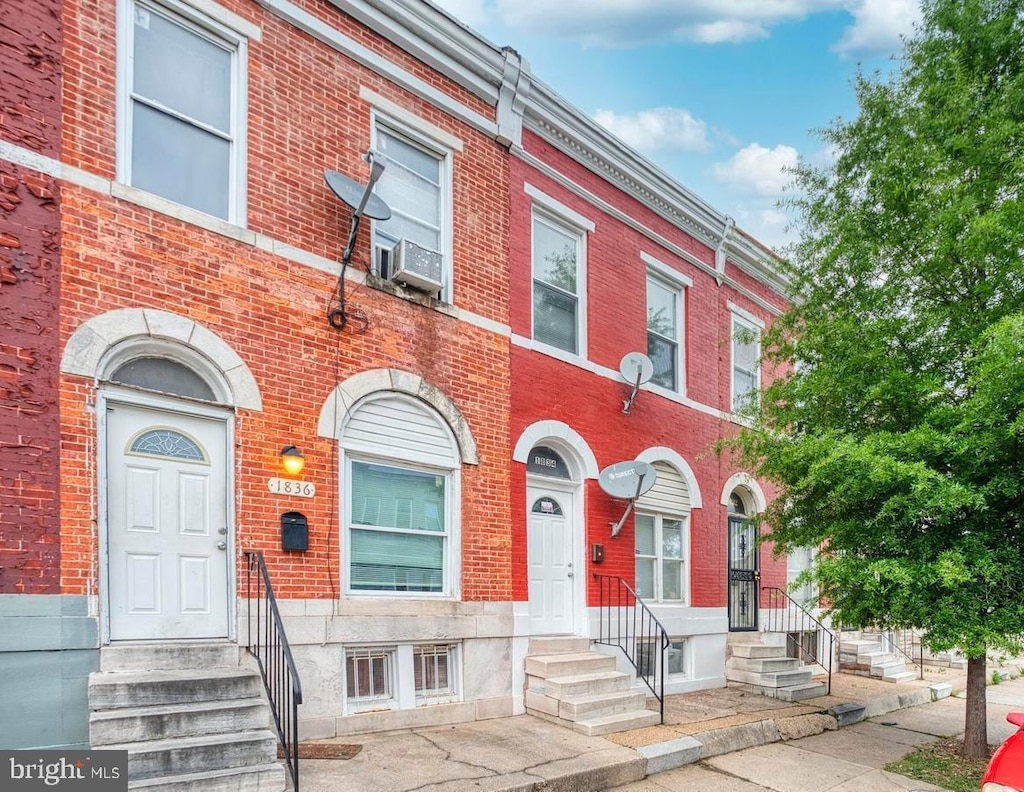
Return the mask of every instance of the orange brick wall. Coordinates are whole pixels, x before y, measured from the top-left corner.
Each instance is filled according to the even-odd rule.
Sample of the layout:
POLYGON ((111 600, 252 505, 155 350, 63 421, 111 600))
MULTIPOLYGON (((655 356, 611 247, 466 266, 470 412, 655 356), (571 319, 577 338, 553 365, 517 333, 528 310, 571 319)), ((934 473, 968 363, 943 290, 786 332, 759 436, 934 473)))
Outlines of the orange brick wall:
MULTIPOLYGON (((235 422, 237 550, 264 549, 279 597, 337 597, 344 548, 339 548, 337 443, 317 436, 319 410, 338 382, 366 370, 389 367, 414 372, 442 390, 463 413, 478 445, 481 465, 462 467, 461 535, 463 600, 510 600, 508 339, 369 286, 348 286, 348 298, 369 315, 367 333, 336 332, 324 318, 337 277, 116 199, 67 185, 62 220, 65 274, 61 302, 61 339, 66 340, 86 319, 122 307, 148 307, 184 314, 218 334, 252 369, 263 398, 263 412, 239 410, 235 422), (303 478, 315 484, 317 495, 310 501, 269 494, 265 480, 279 473, 279 451, 293 442, 307 457, 303 478), (310 550, 302 554, 280 551, 280 513, 295 508, 310 518, 310 550)), ((369 143, 369 107, 358 95, 360 85, 368 87, 463 140, 464 150, 453 153, 455 304, 496 322, 507 323, 507 153, 486 137, 282 23, 251 1, 223 4, 261 26, 264 38, 249 47, 249 228, 301 249, 336 260, 349 227, 349 212, 322 183, 324 169, 339 169, 364 182, 367 168, 359 158, 369 143)), ((68 99, 65 109, 65 158, 108 178, 114 176, 114 3, 66 2, 68 99)), ((91 388, 77 377, 62 379, 64 494, 81 493, 81 476, 97 477, 82 455, 95 438, 95 424, 83 406, 91 388)), ((78 499, 63 512, 62 541, 83 548, 63 565, 64 590, 81 592, 96 584, 95 507, 78 499)), ((323 2, 305 7, 482 113, 481 103, 323 2)), ((365 225, 353 262, 364 267, 369 244, 365 225)))

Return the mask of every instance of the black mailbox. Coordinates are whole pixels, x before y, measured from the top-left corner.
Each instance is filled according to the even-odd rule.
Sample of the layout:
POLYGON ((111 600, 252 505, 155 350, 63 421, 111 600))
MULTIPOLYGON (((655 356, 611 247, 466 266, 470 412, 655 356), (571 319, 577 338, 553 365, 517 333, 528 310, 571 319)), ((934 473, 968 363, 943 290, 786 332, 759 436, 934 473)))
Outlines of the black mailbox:
POLYGON ((307 551, 309 544, 308 520, 304 514, 297 512, 286 512, 281 515, 281 531, 282 551, 307 551))

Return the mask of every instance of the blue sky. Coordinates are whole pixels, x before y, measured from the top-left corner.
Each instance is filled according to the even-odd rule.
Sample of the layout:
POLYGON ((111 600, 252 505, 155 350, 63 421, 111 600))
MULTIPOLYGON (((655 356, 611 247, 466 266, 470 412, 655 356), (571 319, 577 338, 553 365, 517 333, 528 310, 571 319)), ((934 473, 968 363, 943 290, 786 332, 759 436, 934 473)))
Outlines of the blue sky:
POLYGON ((783 169, 804 157, 820 163, 829 156, 811 130, 857 113, 851 82, 858 68, 867 73, 890 70, 902 36, 910 33, 920 16, 918 0, 433 0, 496 45, 511 45, 529 62, 533 73, 580 109, 597 120, 767 245, 780 247, 791 238, 784 215, 775 207, 787 180, 783 169))

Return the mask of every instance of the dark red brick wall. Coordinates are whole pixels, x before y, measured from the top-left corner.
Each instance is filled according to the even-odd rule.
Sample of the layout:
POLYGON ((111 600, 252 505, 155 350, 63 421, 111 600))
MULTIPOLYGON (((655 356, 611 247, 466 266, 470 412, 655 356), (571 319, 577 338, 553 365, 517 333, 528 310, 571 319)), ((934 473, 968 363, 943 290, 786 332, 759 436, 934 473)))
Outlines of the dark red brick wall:
MULTIPOLYGON (((57 379, 59 360, 58 330, 60 238, 57 185, 50 177, 0 160, 0 593, 58 593, 60 556, 58 479, 60 442, 57 379)), ((46 156, 59 157, 61 110, 61 0, 3 0, 0 4, 0 138, 46 156)))

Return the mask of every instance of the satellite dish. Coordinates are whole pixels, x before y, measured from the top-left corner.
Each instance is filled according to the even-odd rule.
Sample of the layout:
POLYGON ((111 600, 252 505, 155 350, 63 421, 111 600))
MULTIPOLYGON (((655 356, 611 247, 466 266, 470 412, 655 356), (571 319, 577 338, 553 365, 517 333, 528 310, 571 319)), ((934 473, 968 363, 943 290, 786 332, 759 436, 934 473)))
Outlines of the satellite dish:
POLYGON ((616 523, 611 523, 611 537, 617 536, 633 508, 636 499, 653 487, 658 476, 653 466, 641 461, 625 461, 609 466, 600 472, 598 481, 603 491, 615 498, 622 498, 630 500, 625 512, 616 523))
POLYGON ((654 374, 654 364, 648 356, 640 352, 630 352, 623 357, 620 363, 620 373, 626 382, 636 385, 648 382, 654 374))
POLYGON ((650 464, 640 461, 625 461, 611 465, 600 472, 598 482, 603 491, 612 497, 624 499, 634 499, 650 490, 655 484, 657 476, 655 469, 650 464))
POLYGON ((633 388, 629 397, 623 401, 623 413, 627 415, 640 389, 640 385, 649 381, 654 374, 654 364, 648 356, 639 352, 630 352, 623 357, 620 363, 620 373, 627 383, 631 384, 633 388))
MULTIPOLYGON (((371 192, 367 197, 367 185, 363 185, 337 171, 324 171, 324 177, 327 184, 340 200, 353 209, 357 209, 366 198, 362 213, 374 220, 388 220, 391 216, 390 207, 380 198, 371 192)), ((372 190, 372 180, 370 186, 372 190)))

